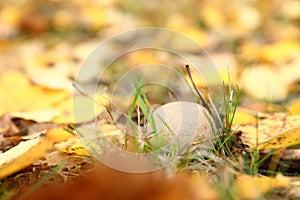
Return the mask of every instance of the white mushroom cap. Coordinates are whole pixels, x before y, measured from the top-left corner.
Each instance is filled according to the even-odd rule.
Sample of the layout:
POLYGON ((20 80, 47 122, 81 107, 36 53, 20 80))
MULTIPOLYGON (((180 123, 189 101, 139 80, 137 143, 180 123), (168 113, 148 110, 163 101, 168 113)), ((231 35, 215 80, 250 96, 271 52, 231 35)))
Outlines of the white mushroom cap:
MULTIPOLYGON (((197 141, 209 140, 213 137, 212 118, 206 109, 202 106, 196 103, 190 102, 178 101, 176 102, 168 103, 160 107, 153 112, 153 116, 156 128, 156 136, 150 139, 150 143, 155 147, 160 146, 164 146, 174 142, 182 147, 186 148, 186 145, 191 145, 191 142, 197 138, 197 141)), ((148 122, 147 129, 147 133, 149 134, 154 132, 149 123, 148 122)), ((208 142, 201 144, 200 146, 207 148, 213 146, 208 142)))

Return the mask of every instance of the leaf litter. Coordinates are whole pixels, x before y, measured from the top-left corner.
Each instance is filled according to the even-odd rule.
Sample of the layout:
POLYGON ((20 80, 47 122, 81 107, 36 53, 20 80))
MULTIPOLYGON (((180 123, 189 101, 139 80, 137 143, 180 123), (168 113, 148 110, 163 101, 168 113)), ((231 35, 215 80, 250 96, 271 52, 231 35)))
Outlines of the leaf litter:
MULTIPOLYGON (((73 128, 74 122, 72 104, 72 82, 80 65, 98 43, 121 31, 143 26, 158 26, 167 27, 185 34, 193 39, 208 50, 225 83, 230 83, 226 75, 229 69, 232 84, 241 85, 243 106, 249 100, 246 106, 256 108, 250 112, 236 111, 233 122, 238 145, 237 150, 255 157, 255 151, 259 157, 275 151, 270 160, 266 160, 267 169, 280 174, 274 178, 258 175, 253 177, 242 173, 233 166, 231 172, 226 174, 221 188, 217 185, 210 187, 209 183, 219 183, 217 169, 208 179, 201 170, 224 164, 223 162, 212 162, 225 157, 202 159, 187 156, 186 169, 193 169, 194 176, 175 177, 172 182, 148 181, 152 176, 136 185, 151 184, 155 185, 142 190, 144 196, 151 191, 158 191, 158 184, 165 193, 150 192, 164 199, 180 197, 186 198, 188 194, 181 191, 176 183, 187 182, 185 191, 192 190, 197 198, 208 197, 216 199, 221 197, 230 199, 255 198, 269 197, 268 193, 276 188, 292 188, 284 195, 288 199, 297 198, 299 164, 299 100, 297 86, 299 79, 299 2, 292 0, 285 1, 280 7, 276 2, 207 1, 197 2, 192 5, 180 0, 173 7, 163 1, 161 5, 142 3, 138 8, 132 1, 114 2, 71 1, 67 3, 55 1, 45 1, 45 5, 33 0, 19 4, 6 1, 1 2, 0 27, 0 112, 2 116, 0 120, 1 170, 1 191, 9 193, 10 187, 5 188, 8 180, 22 188, 28 177, 37 181, 41 178, 34 173, 42 169, 46 174, 51 171, 51 167, 59 166, 64 159, 68 163, 56 174, 61 174, 64 182, 71 176, 80 177, 80 169, 86 164, 92 165, 90 156, 73 128), (294 170, 291 178, 279 175, 285 171, 275 167, 274 163, 279 166, 286 165, 294 170), (154 17, 148 18, 149 12, 154 17), (279 106, 281 111, 275 110, 279 106)), ((129 177, 117 184, 120 174, 105 169, 99 176, 101 181, 93 179, 89 182, 102 185, 94 191, 105 191, 103 184, 107 184, 112 194, 120 192, 138 194, 126 186, 136 178, 129 177), (104 177, 111 176, 117 177, 113 180, 104 177)), ((123 67, 130 69, 145 62, 164 62, 170 65, 182 66, 186 64, 162 54, 140 52, 126 57, 123 67)), ((117 140, 117 145, 123 146, 123 131, 104 120, 100 122, 109 138, 117 140)), ((76 126, 87 125, 94 117, 83 116, 76 126)), ((192 72, 197 87, 203 90, 203 79, 192 72)), ((107 77, 104 87, 114 86, 113 71, 107 77)), ((195 56, 193 49, 186 49, 185 44, 178 44, 191 57, 195 56)), ((103 114, 106 108, 97 106, 96 116, 103 114)), ((79 181, 69 187, 81 188, 84 181, 79 181)), ((73 195, 66 188, 62 187, 61 195, 73 195)), ((94 101, 101 101, 105 105, 105 100, 99 95, 94 101)), ((48 195, 41 190, 34 195, 48 195)), ((185 169, 177 168, 174 173, 185 169)), ((86 193, 95 194, 92 189, 86 193)), ((118 100, 122 105, 122 96, 118 100)))

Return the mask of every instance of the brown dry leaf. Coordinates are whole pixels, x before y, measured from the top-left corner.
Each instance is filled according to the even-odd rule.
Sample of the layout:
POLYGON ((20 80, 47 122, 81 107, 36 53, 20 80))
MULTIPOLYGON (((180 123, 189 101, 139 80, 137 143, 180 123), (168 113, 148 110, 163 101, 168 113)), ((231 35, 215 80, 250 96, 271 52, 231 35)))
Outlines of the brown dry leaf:
POLYGON ((30 111, 48 108, 61 101, 71 94, 67 91, 61 90, 55 90, 49 89, 31 84, 30 82, 24 74, 17 72, 8 72, 0 75, 0 115, 5 112, 20 111, 30 111))
POLYGON ((4 138, 6 136, 11 136, 16 134, 21 131, 20 130, 16 125, 15 125, 10 116, 8 113, 6 113, 1 116, 0 117, 0 134, 3 134, 4 138))
POLYGON ((56 166, 60 164, 64 161, 67 161, 66 164, 65 166, 64 164, 64 168, 71 169, 83 163, 85 163, 89 161, 83 157, 77 156, 71 156, 65 153, 57 151, 54 151, 50 153, 45 155, 42 159, 37 160, 32 164, 35 165, 46 165, 49 167, 51 167, 56 166))
POLYGON ((243 174, 238 176, 233 186, 235 193, 239 200, 240 199, 258 199, 262 198, 265 194, 275 188, 281 187, 285 187, 285 188, 289 187, 290 183, 289 179, 279 174, 275 178, 263 177, 259 177, 255 176, 255 177, 243 174))
POLYGON ((172 177, 166 177, 161 170, 152 173, 134 174, 122 172, 108 167, 104 165, 97 164, 92 172, 76 179, 69 184, 50 183, 39 188, 22 199, 27 200, 36 200, 45 198, 50 199, 82 199, 82 196, 90 200, 107 199, 113 200, 120 199, 131 199, 166 200, 191 200, 198 199, 196 200, 212 199, 217 200, 221 198, 208 179, 204 176, 192 177, 191 175, 183 173, 172 177))
POLYGON ((34 161, 43 156, 53 147, 53 142, 43 138, 39 137, 38 138, 22 142, 4 153, 0 154, 0 178, 3 178, 17 172, 33 163, 34 161))
POLYGON ((278 114, 271 115, 271 116, 266 119, 258 121, 257 127, 256 129, 256 125, 247 125, 239 128, 242 132, 241 138, 243 143, 253 149, 256 148, 256 143, 260 149, 284 148, 298 144, 300 140, 300 130, 299 132, 300 124, 300 115, 287 116, 284 114, 278 114))

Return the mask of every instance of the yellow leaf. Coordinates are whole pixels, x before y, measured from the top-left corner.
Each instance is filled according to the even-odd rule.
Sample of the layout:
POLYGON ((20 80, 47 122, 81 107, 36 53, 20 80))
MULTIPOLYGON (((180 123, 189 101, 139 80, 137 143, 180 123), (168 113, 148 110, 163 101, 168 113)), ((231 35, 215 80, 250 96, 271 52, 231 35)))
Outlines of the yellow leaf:
MULTIPOLYGON (((270 149, 285 148, 299 144, 300 144, 300 128, 296 128, 294 129, 288 130, 266 141, 259 144, 259 149, 270 149)), ((253 149, 255 148, 254 146, 253 149)))
MULTIPOLYGON (((87 150, 87 149, 79 137, 72 137, 67 140, 67 141, 59 143, 55 145, 56 149, 62 152, 84 156, 90 156, 90 154, 87 150)), ((121 130, 119 130, 119 128, 114 125, 102 124, 101 127, 101 129, 104 135, 107 136, 117 136, 122 134, 121 130)), ((101 150, 97 144, 93 141, 92 143, 89 143, 89 147, 91 148, 98 153, 101 153, 101 150)))
POLYGON ((83 19, 86 23, 92 27, 97 29, 102 27, 107 24, 106 14, 104 9, 98 7, 92 6, 84 6, 82 11, 82 15, 83 19))
POLYGON ((104 96, 99 95, 95 95, 94 99, 98 103, 103 106, 100 106, 91 102, 91 100, 83 96, 72 96, 68 98, 63 100, 55 105, 52 106, 52 108, 40 110, 23 112, 12 112, 9 114, 13 117, 18 117, 39 122, 49 122, 51 121, 55 123, 65 123, 63 124, 72 123, 78 123, 85 122, 93 120, 95 116, 101 113, 104 109, 103 105, 106 105, 108 101, 104 96), (74 107, 73 103, 75 101, 77 106, 76 111, 77 117, 75 122, 74 115, 74 107), (89 108, 90 106, 94 106, 94 108, 89 108), (90 110, 91 112, 86 111, 90 110))
POLYGON ((45 138, 46 138, 51 141, 56 143, 59 142, 64 142, 71 138, 75 136, 75 135, 65 130, 64 128, 60 127, 58 128, 54 128, 50 130, 45 134, 45 138))
POLYGON ((300 99, 293 101, 289 103, 288 110, 291 115, 300 114, 300 99))
POLYGON ((18 118, 22 118, 28 120, 33 120, 37 122, 50 122, 53 118, 53 117, 57 115, 57 112, 53 109, 47 109, 45 110, 32 111, 24 112, 11 112, 10 115, 11 117, 18 118))
POLYGON ((59 90, 53 90, 31 84, 30 82, 24 74, 17 72, 7 72, 7 73, 0 75, 0 115, 5 112, 22 111, 30 111, 42 109, 46 109, 61 101, 71 94, 67 91, 59 90))
POLYGON ((59 151, 71 154, 74 154, 82 156, 90 156, 89 152, 87 151, 80 138, 70 138, 69 140, 63 143, 56 145, 56 147, 59 151))
POLYGON ((71 154, 75 154, 81 156, 90 156, 89 152, 85 149, 84 145, 81 144, 83 143, 76 143, 74 144, 70 147, 64 149, 63 152, 65 152, 71 154))
MULTIPOLYGON (((179 32, 192 39, 197 43, 203 46, 206 46, 208 43, 208 39, 206 33, 199 28, 194 28, 197 27, 192 24, 186 23, 190 21, 184 16, 179 14, 174 14, 169 17, 167 22, 166 23, 166 27, 174 30, 179 32)), ((181 44, 184 45, 186 44, 181 44)))
POLYGON ((32 80, 32 81, 38 85, 46 87, 46 88, 55 89, 67 90, 68 91, 73 92, 74 88, 72 86, 72 82, 69 77, 71 76, 71 71, 75 69, 74 68, 71 61, 60 61, 59 63, 54 66, 50 67, 28 67, 27 66, 26 71, 28 75, 32 80))
POLYGON ((238 125, 236 126, 250 124, 254 124, 256 123, 256 119, 253 115, 249 115, 251 114, 245 112, 237 111, 235 114, 232 124, 233 125, 238 125))
POLYGON ((214 29, 218 29, 222 28, 225 24, 225 21, 224 16, 220 9, 214 5, 210 4, 209 4, 205 6, 199 14, 201 15, 201 19, 203 19, 206 24, 207 25, 211 28, 214 29))
POLYGON ((238 176, 233 186, 235 191, 236 195, 237 196, 242 199, 259 199, 263 197, 266 193, 277 187, 289 187, 289 179, 286 177, 281 176, 283 175, 278 175, 274 178, 264 177, 259 177, 255 176, 255 177, 243 174, 238 176))
POLYGON ((242 74, 241 78, 240 85, 248 94, 256 98, 269 100, 270 101, 277 101, 285 99, 288 93, 288 89, 290 84, 291 79, 283 79, 283 74, 288 70, 275 70, 269 65, 262 65, 246 69, 242 74))
POLYGON ((0 15, 0 21, 3 22, 8 25, 17 26, 21 17, 21 13, 19 9, 15 7, 6 5, 7 6, 2 7, 2 9, 0 15))
POLYGON ((29 86, 30 86, 30 80, 23 74, 19 72, 15 71, 11 71, 3 74, 1 74, 0 83, 1 87, 13 89, 14 88, 25 88, 29 86))
POLYGON ((177 30, 181 33, 192 39, 197 43, 201 45, 207 45, 208 41, 207 43, 207 38, 206 34, 202 31, 193 27, 181 27, 176 29, 177 30))
POLYGON ((287 62, 294 58, 296 56, 297 56, 300 50, 300 44, 298 41, 294 40, 285 40, 277 42, 270 44, 269 44, 262 46, 258 44, 249 42, 244 42, 246 43, 241 46, 241 50, 243 59, 252 61, 255 60, 260 62, 263 61, 270 63, 283 64, 281 63, 287 62))
POLYGON ((16 172, 17 172, 33 163, 34 161, 43 156, 53 147, 53 143, 51 141, 38 137, 38 138, 22 142, 18 145, 5 152, 1 154, 0 155, 0 178, 4 178, 16 172))
POLYGON ((281 41, 268 45, 265 46, 260 49, 260 55, 261 59, 273 63, 286 61, 292 58, 297 54, 299 53, 300 49, 300 43, 297 41, 281 41))
POLYGON ((141 50, 133 52, 135 53, 130 54, 128 60, 129 64, 127 65, 132 66, 138 66, 142 64, 149 63, 157 63, 158 61, 158 59, 155 54, 156 52, 153 50, 148 49, 144 50, 141 50))
POLYGON ((259 150, 261 149, 284 148, 298 144, 300 140, 300 115, 287 116, 283 114, 274 114, 265 119, 258 121, 257 127, 254 125, 249 125, 243 126, 238 129, 242 131, 241 139, 244 144, 249 146, 250 149, 255 149, 258 143, 259 150))

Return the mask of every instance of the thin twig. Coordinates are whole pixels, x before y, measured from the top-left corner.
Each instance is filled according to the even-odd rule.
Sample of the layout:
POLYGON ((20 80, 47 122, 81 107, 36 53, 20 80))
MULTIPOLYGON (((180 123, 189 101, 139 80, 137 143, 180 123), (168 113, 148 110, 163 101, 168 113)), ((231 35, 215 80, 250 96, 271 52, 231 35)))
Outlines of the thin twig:
POLYGON ((198 95, 200 99, 202 106, 203 106, 208 110, 211 115, 212 113, 212 112, 209 106, 205 100, 205 99, 201 93, 196 86, 196 85, 191 75, 191 73, 189 65, 186 65, 186 70, 188 74, 190 80, 192 84, 194 89, 198 95))
POLYGON ((189 65, 186 65, 186 70, 188 74, 190 80, 192 84, 194 89, 198 95, 200 99, 202 106, 204 106, 207 110, 212 116, 217 127, 215 128, 219 129, 217 130, 222 129, 222 121, 216 108, 211 99, 209 95, 208 96, 209 102, 208 104, 204 97, 201 93, 196 86, 196 85, 192 77, 189 65))

